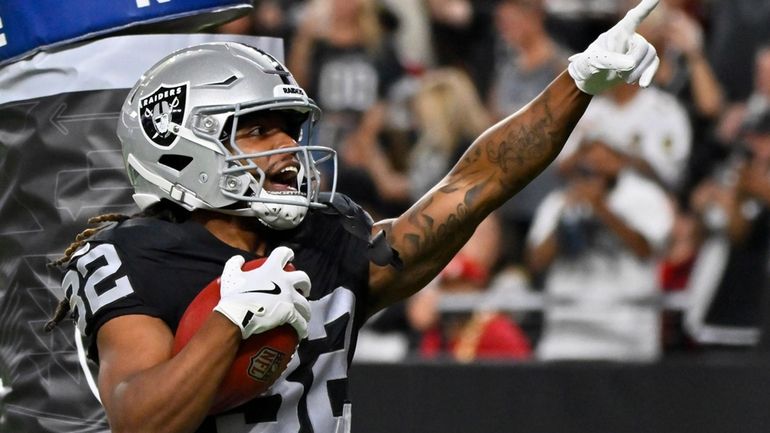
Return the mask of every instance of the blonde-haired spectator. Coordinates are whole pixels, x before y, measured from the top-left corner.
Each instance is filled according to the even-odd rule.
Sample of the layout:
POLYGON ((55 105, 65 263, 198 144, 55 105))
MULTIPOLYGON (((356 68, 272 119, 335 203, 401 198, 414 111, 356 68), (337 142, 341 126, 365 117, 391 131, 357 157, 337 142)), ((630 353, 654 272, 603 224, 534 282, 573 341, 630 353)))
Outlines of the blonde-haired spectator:
POLYGON ((357 142, 355 148, 355 156, 349 158, 367 169, 371 175, 378 190, 383 198, 391 200, 413 200, 419 197, 438 181, 458 159, 476 136, 491 124, 491 119, 467 74, 457 68, 444 68, 427 72, 419 81, 411 106, 416 123, 417 139, 409 155, 406 173, 400 173, 395 169, 382 150, 375 143, 368 141, 357 142))
POLYGON ((412 198, 419 197, 438 181, 459 158, 475 137, 491 125, 491 118, 484 107, 474 86, 467 74, 456 68, 447 68, 430 72, 424 76, 413 103, 415 114, 419 127, 419 138, 412 152, 409 174, 411 185, 410 189, 412 198))

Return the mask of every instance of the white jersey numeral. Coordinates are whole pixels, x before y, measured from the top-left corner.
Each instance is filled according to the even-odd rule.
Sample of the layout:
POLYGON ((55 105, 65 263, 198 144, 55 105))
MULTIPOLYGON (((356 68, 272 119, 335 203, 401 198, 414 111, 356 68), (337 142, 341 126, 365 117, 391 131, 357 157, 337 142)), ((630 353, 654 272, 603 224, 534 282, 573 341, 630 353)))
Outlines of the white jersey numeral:
POLYGON ((88 272, 87 267, 97 260, 102 257, 106 260, 106 264, 96 269, 86 281, 84 289, 92 314, 96 312, 105 305, 131 294, 133 290, 126 275, 115 280, 114 286, 106 290, 101 294, 96 293, 95 286, 107 278, 114 275, 122 264, 113 245, 109 244, 100 244, 92 249, 78 260, 77 268, 80 274, 85 278, 88 272))
POLYGON ((347 360, 354 325, 355 297, 352 291, 340 286, 332 293, 318 300, 311 300, 312 315, 309 338, 302 341, 295 356, 290 363, 284 377, 271 388, 270 395, 259 397, 246 404, 240 412, 220 416, 216 418, 217 433, 311 433, 315 432, 344 433, 349 432, 351 406, 346 402, 347 360), (279 404, 274 406, 271 413, 267 413, 267 399, 272 400, 279 396, 279 404), (253 419, 258 412, 264 420, 253 419))
POLYGON ((86 316, 89 312, 92 315, 108 304, 132 294, 134 291, 126 275, 118 277, 116 275, 122 264, 114 246, 110 244, 99 244, 77 259, 76 270, 72 269, 65 274, 62 284, 65 294, 70 300, 70 306, 77 315, 77 325, 81 332, 85 333, 86 316), (97 290, 97 285, 112 280, 112 286, 105 288, 99 287, 101 294, 97 290), (84 282, 81 292, 81 277, 84 282), (94 269, 96 263, 98 267, 94 269))

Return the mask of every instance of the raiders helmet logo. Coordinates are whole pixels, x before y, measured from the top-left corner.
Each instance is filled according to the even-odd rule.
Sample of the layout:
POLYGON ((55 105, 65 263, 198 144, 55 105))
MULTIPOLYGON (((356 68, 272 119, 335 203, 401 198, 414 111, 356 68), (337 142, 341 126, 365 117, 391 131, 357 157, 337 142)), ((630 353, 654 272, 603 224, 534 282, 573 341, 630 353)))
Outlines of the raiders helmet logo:
POLYGON ((159 146, 168 147, 172 145, 177 137, 170 129, 171 122, 180 126, 183 122, 188 86, 186 83, 168 86, 162 85, 153 93, 139 101, 139 107, 142 129, 146 137, 159 146))

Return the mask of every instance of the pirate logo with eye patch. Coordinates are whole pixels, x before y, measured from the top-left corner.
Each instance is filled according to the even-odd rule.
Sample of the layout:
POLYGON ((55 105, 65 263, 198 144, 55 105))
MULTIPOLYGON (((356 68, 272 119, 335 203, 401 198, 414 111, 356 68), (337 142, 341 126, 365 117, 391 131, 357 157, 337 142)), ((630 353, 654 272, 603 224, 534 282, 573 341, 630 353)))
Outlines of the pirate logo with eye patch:
POLYGON ((181 125, 183 121, 187 96, 188 85, 186 84, 162 85, 153 93, 139 101, 139 107, 142 129, 146 137, 154 143, 163 147, 170 147, 175 141, 178 136, 171 131, 172 124, 181 125))

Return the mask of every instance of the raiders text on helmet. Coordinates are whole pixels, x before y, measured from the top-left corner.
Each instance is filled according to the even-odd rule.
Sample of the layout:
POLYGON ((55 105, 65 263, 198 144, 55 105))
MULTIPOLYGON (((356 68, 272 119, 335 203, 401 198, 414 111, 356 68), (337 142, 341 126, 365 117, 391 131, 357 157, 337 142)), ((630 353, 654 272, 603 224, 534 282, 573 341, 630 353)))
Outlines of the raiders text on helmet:
POLYGON ((277 111, 291 118, 297 131, 285 131, 304 144, 308 143, 321 111, 299 86, 285 67, 272 56, 258 49, 242 44, 229 42, 201 44, 175 52, 149 69, 130 92, 124 104, 117 132, 123 147, 123 153, 130 180, 135 191, 134 199, 142 209, 164 198, 189 209, 208 209, 231 214, 256 217, 267 226, 277 229, 294 228, 301 222, 309 208, 323 205, 317 202, 321 184, 319 163, 329 161, 332 165, 332 194, 336 183, 336 154, 331 148, 303 145, 252 154, 242 152, 234 139, 240 117, 262 111, 277 111), (268 191, 264 186, 270 175, 255 164, 254 159, 289 152, 300 162, 295 185, 280 191, 268 191))

